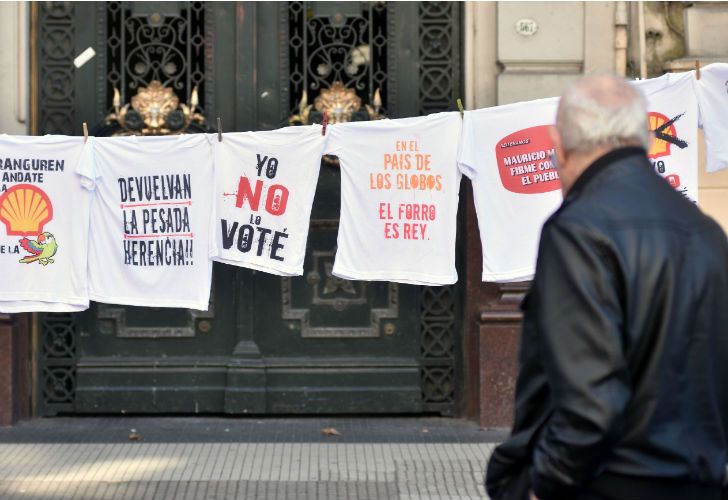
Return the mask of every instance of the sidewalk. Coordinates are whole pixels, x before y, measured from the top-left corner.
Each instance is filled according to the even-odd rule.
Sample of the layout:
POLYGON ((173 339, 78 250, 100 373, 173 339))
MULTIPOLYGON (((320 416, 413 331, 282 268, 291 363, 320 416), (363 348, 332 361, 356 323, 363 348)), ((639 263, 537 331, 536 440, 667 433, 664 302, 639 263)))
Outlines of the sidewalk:
POLYGON ((473 423, 461 420, 437 418, 163 418, 54 418, 21 423, 16 428, 0 429, 0 499, 316 499, 485 499, 482 481, 486 461, 496 443, 505 438, 502 432, 482 431, 473 423))

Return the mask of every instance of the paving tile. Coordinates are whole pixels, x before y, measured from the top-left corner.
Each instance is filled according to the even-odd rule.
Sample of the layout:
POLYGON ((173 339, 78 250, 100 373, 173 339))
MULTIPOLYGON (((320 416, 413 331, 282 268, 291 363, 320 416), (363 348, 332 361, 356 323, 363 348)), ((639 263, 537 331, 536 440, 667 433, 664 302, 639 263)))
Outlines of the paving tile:
POLYGON ((495 445, 497 435, 484 433, 468 423, 431 419, 339 419, 325 418, 296 423, 296 419, 248 420, 222 419, 156 419, 119 420, 106 428, 94 420, 86 427, 95 437, 78 434, 81 419, 61 419, 59 434, 65 438, 42 441, 48 434, 47 422, 32 422, 10 432, 0 431, 0 499, 22 499, 131 499, 138 500, 221 499, 369 499, 486 498, 482 483, 487 459, 495 445), (348 439, 320 439, 322 426, 336 426, 348 439), (128 442, 129 428, 136 428, 145 439, 141 442, 128 442), (262 425, 271 442, 260 440, 262 425), (241 436, 258 436, 251 442, 240 441, 241 436), (194 431, 190 421, 197 422, 198 435, 190 435, 194 431), (421 428, 435 429, 422 437, 421 428), (106 431, 107 441, 102 440, 102 431, 106 431), (186 438, 174 441, 173 436, 186 438))
POLYGON ((482 430, 474 423, 466 420, 443 418, 379 417, 373 418, 344 417, 323 419, 310 417, 295 418, 223 417, 58 417, 19 422, 15 427, 0 428, 0 443, 91 443, 127 443, 130 429, 134 429, 141 434, 144 442, 197 442, 212 443, 235 442, 267 442, 372 443, 379 442, 428 443, 447 442, 454 443, 501 442, 506 435, 503 430, 482 430), (319 430, 328 425, 342 431, 342 436, 332 437, 322 436, 319 430), (427 434, 421 431, 427 427, 427 434))

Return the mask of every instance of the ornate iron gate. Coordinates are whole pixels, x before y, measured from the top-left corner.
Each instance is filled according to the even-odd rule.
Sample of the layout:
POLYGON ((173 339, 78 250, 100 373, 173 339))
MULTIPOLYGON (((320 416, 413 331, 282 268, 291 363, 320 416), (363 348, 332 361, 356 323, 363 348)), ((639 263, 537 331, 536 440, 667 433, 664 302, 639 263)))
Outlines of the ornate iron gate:
MULTIPOLYGON (((36 379, 40 413, 142 411, 216 412, 429 411, 451 414, 457 411, 461 373, 461 287, 423 287, 340 281, 326 273, 333 256, 339 206, 338 171, 324 167, 319 181, 304 278, 282 278, 216 265, 213 304, 210 314, 202 318, 181 310, 154 311, 100 305, 83 314, 43 314, 39 323, 39 367, 36 379), (288 344, 299 346, 316 369, 343 374, 361 369, 382 370, 373 360, 389 351, 402 353, 391 365, 404 375, 392 398, 365 396, 359 403, 345 398, 338 404, 324 394, 337 393, 329 378, 317 378, 286 351, 288 344), (170 395, 176 391, 160 376, 147 384, 134 370, 151 379, 158 376, 151 367, 168 355, 181 366, 195 356, 206 359, 206 370, 184 383, 195 386, 197 407, 149 395, 153 384, 166 385, 170 395), (291 386, 284 374, 301 368, 307 387, 320 385, 318 393, 291 386), (113 385, 130 384, 138 389, 136 402, 113 385), (168 332, 129 339, 125 329, 168 332), (187 341, 169 333, 176 328, 188 328, 187 341), (123 383, 109 374, 109 366, 126 374, 123 383), (111 362, 112 353, 103 346, 112 346, 122 363, 111 362), (352 357, 355 349, 367 351, 371 356, 352 357)), ((455 2, 338 3, 298 2, 279 3, 135 2, 46 2, 33 4, 35 54, 34 133, 80 134, 82 120, 98 124, 112 108, 114 87, 120 89, 120 102, 127 102, 137 89, 155 79, 172 88, 184 102, 196 86, 202 98, 200 105, 209 120, 220 115, 228 130, 270 129, 285 124, 306 90, 310 99, 337 80, 352 89, 367 103, 379 89, 383 112, 393 118, 451 109, 460 92, 460 4, 455 2), (74 70, 72 59, 90 45, 98 55, 89 65, 74 70)))

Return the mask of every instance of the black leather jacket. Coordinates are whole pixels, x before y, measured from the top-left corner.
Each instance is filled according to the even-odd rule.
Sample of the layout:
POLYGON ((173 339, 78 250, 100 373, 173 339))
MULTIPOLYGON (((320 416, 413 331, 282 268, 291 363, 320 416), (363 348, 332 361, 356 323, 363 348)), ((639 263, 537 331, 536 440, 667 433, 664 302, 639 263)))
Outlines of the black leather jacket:
POLYGON ((725 477, 728 451, 728 242, 722 229, 654 172, 642 148, 621 148, 602 156, 579 177, 560 208, 543 226, 535 278, 523 305, 524 317, 516 394, 516 416, 511 438, 496 449, 488 466, 486 485, 492 498, 497 498, 526 467, 534 492, 543 500, 576 498, 596 487, 608 490, 620 481, 602 478, 639 478, 677 487, 696 484, 718 490, 725 477))

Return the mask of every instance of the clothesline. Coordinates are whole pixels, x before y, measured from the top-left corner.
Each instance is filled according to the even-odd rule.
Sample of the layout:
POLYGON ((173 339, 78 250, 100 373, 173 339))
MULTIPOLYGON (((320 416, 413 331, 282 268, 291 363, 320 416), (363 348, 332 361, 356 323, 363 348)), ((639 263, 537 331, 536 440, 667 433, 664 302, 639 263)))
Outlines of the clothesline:
MULTIPOLYGON (((548 129, 554 122, 559 98, 550 98, 469 111, 440 113, 412 118, 291 127, 271 131, 235 132, 208 134, 138 137, 0 137, 0 267, 5 278, 0 281, 0 312, 49 311, 80 311, 91 301, 138 306, 208 308, 213 261, 283 276, 303 275, 309 224, 323 154, 339 157, 341 174, 341 211, 335 259, 329 273, 343 279, 378 280, 427 285, 456 283, 455 248, 458 199, 462 174, 471 179, 483 253, 483 281, 521 281, 532 277, 541 224, 561 204, 561 190, 548 129)), ((688 199, 698 202, 697 131, 699 120, 705 131, 709 172, 728 166, 728 152, 720 139, 728 136, 722 81, 728 80, 728 64, 716 64, 702 68, 699 82, 691 72, 633 82, 647 96, 649 125, 657 138, 647 154, 656 171, 688 199)))

